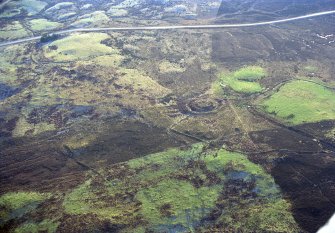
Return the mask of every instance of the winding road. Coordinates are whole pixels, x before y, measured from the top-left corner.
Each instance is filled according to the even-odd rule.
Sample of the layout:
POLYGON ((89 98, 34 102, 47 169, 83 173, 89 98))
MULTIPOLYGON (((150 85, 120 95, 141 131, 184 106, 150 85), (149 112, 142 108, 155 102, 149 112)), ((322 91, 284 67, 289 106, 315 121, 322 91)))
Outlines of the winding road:
MULTIPOLYGON (((268 21, 253 23, 229 24, 220 24, 198 25, 179 25, 157 26, 141 26, 119 27, 93 28, 78 28, 72 29, 53 32, 49 32, 52 34, 60 35, 78 32, 90 32, 113 31, 133 31, 156 30, 162 30, 185 29, 211 29, 230 28, 247 27, 267 25, 275 24, 293 21, 310 18, 327 15, 335 14, 335 9, 330 11, 326 11, 309 14, 304 15, 290 18, 276 20, 268 21)), ((36 37, 31 37, 17 40, 0 43, 0 47, 2 47, 17 44, 31 41, 40 40, 42 36, 34 36, 36 37)))

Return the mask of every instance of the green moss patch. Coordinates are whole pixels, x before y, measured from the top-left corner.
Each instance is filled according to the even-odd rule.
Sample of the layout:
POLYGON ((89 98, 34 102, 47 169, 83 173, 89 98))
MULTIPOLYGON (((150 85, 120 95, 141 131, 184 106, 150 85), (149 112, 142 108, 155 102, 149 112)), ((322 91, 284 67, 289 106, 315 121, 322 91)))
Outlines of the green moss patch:
POLYGON ((77 64, 80 65, 90 65, 94 64, 102 66, 106 68, 116 68, 120 66, 125 57, 118 52, 119 53, 117 53, 110 55, 99 56, 89 60, 90 61, 78 61, 77 64))
POLYGON ((75 215, 82 214, 95 214, 98 218, 103 219, 114 220, 112 221, 118 220, 120 224, 129 222, 131 218, 135 217, 136 207, 136 203, 126 203, 121 199, 115 198, 114 193, 109 193, 106 188, 102 194, 101 192, 101 188, 105 187, 105 188, 109 185, 107 184, 100 186, 100 193, 97 193, 98 189, 97 191, 92 184, 90 179, 83 184, 76 188, 70 193, 66 197, 63 203, 64 208, 66 213, 75 215))
POLYGON ((209 170, 217 172, 223 171, 227 165, 232 166, 235 170, 239 170, 248 172, 254 175, 264 175, 266 174, 262 168, 262 167, 253 163, 249 161, 245 155, 239 153, 233 152, 228 151, 224 149, 220 149, 215 155, 209 155, 204 158, 204 160, 209 170))
POLYGON ((0 225, 11 219, 17 218, 20 217, 36 208, 37 208, 38 204, 39 204, 50 197, 50 195, 48 194, 33 192, 12 192, 4 194, 0 198, 0 225))
POLYGON ((312 122, 318 122, 324 120, 331 120, 335 119, 335 95, 334 91, 315 83, 301 80, 297 80, 286 84, 278 90, 279 91, 271 96, 262 103, 266 111, 285 121, 289 122, 293 124, 298 124, 312 122))
POLYGON ((137 169, 147 167, 149 167, 155 164, 156 165, 172 165, 173 161, 178 158, 185 160, 191 159, 195 156, 200 154, 202 152, 204 145, 200 143, 198 144, 194 144, 190 149, 186 150, 181 150, 177 148, 172 148, 165 151, 145 156, 145 157, 132 160, 128 161, 127 164, 133 169, 137 169))
POLYGON ((11 40, 20 38, 27 37, 32 34, 27 32, 21 24, 20 22, 16 21, 6 25, 1 29, 0 34, 0 39, 7 40, 11 40))
POLYGON ((35 192, 14 192, 12 193, 7 193, 1 196, 0 199, 0 205, 6 208, 11 209, 16 209, 24 207, 24 206, 34 202, 40 202, 48 198, 50 196, 47 194, 43 194, 35 192))
POLYGON ((120 70, 123 74, 123 76, 117 80, 116 81, 115 83, 123 87, 124 88, 131 88, 135 91, 139 93, 141 93, 145 92, 146 95, 151 95, 155 96, 159 98, 163 97, 171 93, 172 92, 168 89, 159 84, 156 80, 153 79, 149 76, 140 72, 136 69, 129 69, 121 68, 120 70))
POLYGON ((52 221, 52 220, 47 219, 37 223, 33 222, 29 222, 22 225, 15 229, 14 233, 36 233, 43 232, 52 233, 56 232, 59 222, 52 221))
POLYGON ((101 43, 101 42, 110 37, 104 33, 86 33, 84 34, 73 34, 69 36, 59 40, 57 40, 48 45, 44 46, 44 53, 46 57, 55 61, 73 61, 86 58, 109 54, 114 54, 118 52, 116 50, 101 43))
POLYGON ((173 231, 177 232, 194 231, 215 211, 222 210, 222 214, 215 217, 213 221, 234 230, 243 230, 247 232, 254 232, 263 231, 267 228, 272 229, 276 232, 284 232, 288 229, 298 229, 290 211, 290 205, 282 199, 280 192, 273 179, 261 166, 253 163, 244 154, 228 151, 224 149, 214 150, 207 150, 203 144, 195 144, 187 149, 172 148, 165 151, 149 155, 113 166, 110 170, 99 170, 100 174, 107 179, 93 174, 90 179, 67 194, 64 199, 63 206, 67 214, 82 215, 92 214, 105 221, 117 222, 125 225, 124 232, 134 232, 137 228, 140 232, 149 230, 156 232, 173 231), (237 215, 240 219, 234 220, 237 215))
POLYGON ((278 201, 269 202, 268 204, 261 206, 256 206, 248 210, 250 214, 250 219, 246 222, 247 226, 251 229, 258 230, 274 232, 295 232, 299 231, 294 220, 293 216, 289 213, 291 206, 287 201, 283 200, 276 200, 278 201), (280 219, 280 221, 277 220, 280 219))
POLYGON ((255 188, 260 196, 277 196, 281 194, 278 188, 277 188, 273 179, 269 174, 265 172, 263 168, 259 165, 253 163, 244 155, 239 153, 233 152, 228 151, 224 149, 220 149, 217 153, 206 156, 204 159, 208 169, 212 171, 217 173, 223 179, 230 179, 228 178, 237 179, 255 179, 256 184, 255 188))
POLYGON ((193 229, 193 225, 198 221, 206 216, 214 206, 219 194, 220 188, 218 187, 210 187, 194 188, 191 183, 174 179, 170 180, 165 180, 152 187, 142 190, 137 193, 136 197, 142 204, 141 213, 145 219, 156 228, 160 228, 172 229, 179 225, 188 229, 193 229))
POLYGON ((54 124, 50 124, 46 122, 43 122, 35 124, 31 124, 26 121, 25 117, 21 117, 17 122, 14 130, 13 131, 13 137, 18 137, 25 136, 28 131, 33 135, 36 135, 47 131, 51 131, 56 129, 54 124))
POLYGON ((62 24, 57 22, 48 21, 47 19, 34 19, 30 21, 29 20, 29 24, 32 30, 35 31, 40 31, 51 30, 56 29, 62 26, 62 24))
POLYGON ((219 75, 219 79, 220 81, 223 85, 227 85, 232 89, 237 92, 244 93, 256 93, 262 91, 262 87, 258 81, 267 75, 266 71, 261 67, 257 66, 248 66, 240 69, 232 73, 223 73, 219 75))
POLYGON ((247 229, 249 229, 245 232, 279 232, 296 233, 301 232, 294 219, 290 212, 291 206, 287 201, 282 199, 276 200, 270 200, 266 203, 260 204, 256 203, 253 205, 245 206, 239 206, 238 204, 234 206, 230 206, 226 208, 226 214, 219 216, 221 217, 217 220, 217 224, 223 225, 227 228, 234 229, 238 232, 243 232, 247 229))

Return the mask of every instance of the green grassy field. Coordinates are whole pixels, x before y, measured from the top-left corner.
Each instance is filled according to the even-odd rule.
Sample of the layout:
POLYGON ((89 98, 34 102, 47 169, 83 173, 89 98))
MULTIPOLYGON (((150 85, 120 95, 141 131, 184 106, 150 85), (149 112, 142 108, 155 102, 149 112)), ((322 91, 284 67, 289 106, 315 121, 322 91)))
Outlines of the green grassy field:
POLYGON ((110 37, 104 33, 84 33, 82 34, 73 34, 64 38, 57 40, 53 42, 48 46, 44 46, 44 53, 46 57, 51 59, 55 61, 73 61, 81 59, 86 59, 92 57, 109 54, 114 54, 118 52, 116 50, 101 43, 100 42, 110 37), (57 49, 49 49, 53 47, 57 49))
POLYGON ((301 80, 297 80, 286 84, 278 90, 279 91, 271 96, 262 103, 265 111, 274 115, 277 117, 293 124, 298 124, 312 122, 318 122, 324 120, 331 120, 335 119, 335 92, 329 89, 317 84, 301 80))
POLYGON ((237 92, 244 93, 256 93, 262 91, 262 87, 258 81, 267 75, 266 71, 261 67, 257 66, 248 66, 240 69, 234 72, 230 73, 223 73, 219 75, 220 82, 223 84, 227 85, 232 89, 237 92))
POLYGON ((32 30, 35 31, 51 30, 56 29, 62 26, 62 24, 61 23, 49 21, 45 19, 34 19, 30 21, 29 20, 29 24, 32 30))
POLYGON ((27 32, 21 24, 21 23, 17 21, 14 21, 9 24, 6 25, 1 29, 0 34, 0 39, 7 40, 12 40, 20 38, 27 37, 31 35, 31 33, 27 32))

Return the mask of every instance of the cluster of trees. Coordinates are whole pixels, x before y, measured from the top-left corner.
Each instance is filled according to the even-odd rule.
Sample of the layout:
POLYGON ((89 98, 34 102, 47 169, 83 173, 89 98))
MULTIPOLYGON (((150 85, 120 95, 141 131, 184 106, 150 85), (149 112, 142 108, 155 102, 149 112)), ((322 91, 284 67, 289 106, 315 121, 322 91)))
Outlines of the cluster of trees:
POLYGON ((54 34, 45 34, 44 36, 43 34, 40 40, 41 43, 45 43, 54 41, 58 39, 59 39, 60 35, 54 34))

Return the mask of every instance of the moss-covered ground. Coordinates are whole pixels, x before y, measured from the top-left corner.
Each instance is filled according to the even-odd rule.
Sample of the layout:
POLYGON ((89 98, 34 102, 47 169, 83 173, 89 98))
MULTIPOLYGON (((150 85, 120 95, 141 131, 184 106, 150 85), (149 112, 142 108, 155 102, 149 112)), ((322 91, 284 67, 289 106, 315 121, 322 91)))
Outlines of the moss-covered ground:
MULTIPOLYGON (((243 154, 229 151, 225 149, 209 149, 203 144, 199 143, 185 149, 173 148, 137 159, 115 165, 109 168, 100 169, 94 173, 88 172, 86 181, 63 195, 29 192, 7 193, 0 197, 1 215, 5 220, 2 224, 11 219, 18 219, 34 211, 35 215, 17 226, 14 232, 56 232, 58 227, 65 229, 61 218, 72 219, 89 217, 96 219, 95 224, 102 222, 118 223, 119 229, 123 232, 143 232, 147 231, 158 232, 172 231, 177 232, 197 232, 200 228, 206 232, 206 226, 216 226, 222 230, 229 229, 236 231, 259 232, 271 229, 271 232, 299 232, 290 210, 290 204, 282 198, 280 191, 271 176, 265 172, 261 166, 253 163, 243 154), (38 204, 51 198, 54 204, 45 203, 43 207, 38 204), (45 206, 53 206, 49 211, 45 206), (57 209, 54 203, 59 203, 57 209), (35 213, 45 213, 40 216, 35 213)), ((77 227, 78 232, 85 229, 85 224, 77 227)), ((95 225, 98 230, 100 225, 95 225)))
POLYGON ((25 30, 25 29, 19 21, 14 21, 6 25, 1 29, 0 34, 0 39, 5 40, 14 40, 16 39, 30 36, 32 34, 25 30))
POLYGON ((265 70, 262 67, 258 66, 247 66, 230 73, 220 73, 219 78, 221 85, 227 85, 232 89, 237 92, 242 93, 256 93, 262 91, 263 88, 259 82, 260 79, 265 77, 267 74, 265 70))
POLYGON ((0 205, 5 208, 12 209, 10 210, 21 208, 30 203, 35 202, 40 202, 46 199, 50 195, 46 194, 42 194, 35 192, 16 192, 14 193, 7 193, 1 196, 0 199, 0 205))
POLYGON ((221 188, 220 186, 205 187, 195 188, 189 181, 181 181, 177 179, 165 179, 152 187, 141 190, 136 194, 136 198, 141 202, 142 206, 140 213, 155 229, 163 228, 164 230, 178 228, 192 229, 198 222, 200 220, 206 216, 215 205, 215 203, 219 195, 221 188))
POLYGON ((7 222, 13 219, 19 218, 32 211, 38 207, 38 205, 50 197, 50 194, 34 192, 10 192, 0 196, 0 227, 7 222))
POLYGON ((28 131, 33 135, 35 135, 39 134, 43 132, 55 130, 55 126, 52 124, 48 124, 47 122, 43 122, 35 124, 32 124, 28 123, 24 117, 21 117, 18 121, 13 132, 13 137, 17 137, 24 136, 28 131))
POLYGON ((88 34, 73 34, 62 39, 57 40, 44 47, 44 52, 46 57, 55 61, 73 61, 81 59, 86 59, 92 57, 109 54, 115 54, 116 52, 114 49, 103 44, 101 42, 110 37, 104 33, 90 33, 88 34))
POLYGON ((62 24, 57 22, 50 21, 46 19, 40 18, 42 19, 34 19, 29 21, 29 25, 33 31, 37 31, 52 30, 56 29, 62 26, 62 24))
POLYGON ((37 222, 29 222, 22 225, 15 229, 14 233, 36 233, 43 232, 52 233, 56 232, 59 222, 54 221, 47 219, 44 220, 36 223, 37 222))
POLYGON ((274 94, 264 101, 262 104, 265 110, 266 111, 287 122, 294 124, 299 124, 312 122, 316 122, 324 120, 335 120, 335 92, 332 90, 319 84, 302 80, 297 80, 288 83, 281 87, 278 92, 274 94))
POLYGON ((124 231, 136 231, 139 227, 156 232, 171 230, 178 232, 194 231, 199 225, 207 219, 222 201, 228 202, 232 198, 250 212, 249 216, 242 214, 241 210, 230 207, 225 208, 221 216, 211 220, 218 224, 228 225, 236 230, 263 230, 267 228, 272 228, 274 232, 297 232, 297 227, 290 212, 290 205, 281 197, 280 192, 273 180, 260 166, 249 161, 245 155, 228 151, 224 149, 206 151, 203 144, 196 144, 188 149, 170 149, 166 151, 150 155, 114 166, 109 170, 101 170, 99 175, 91 175, 90 179, 67 194, 64 199, 63 206, 66 213, 72 215, 82 215, 93 214, 102 220, 124 224, 124 231), (238 182, 242 191, 233 197, 229 194, 230 182, 238 182), (236 214, 244 218, 235 222, 231 221, 236 214), (100 175, 106 177, 104 180, 100 175), (249 197, 245 200, 245 196, 249 197))

